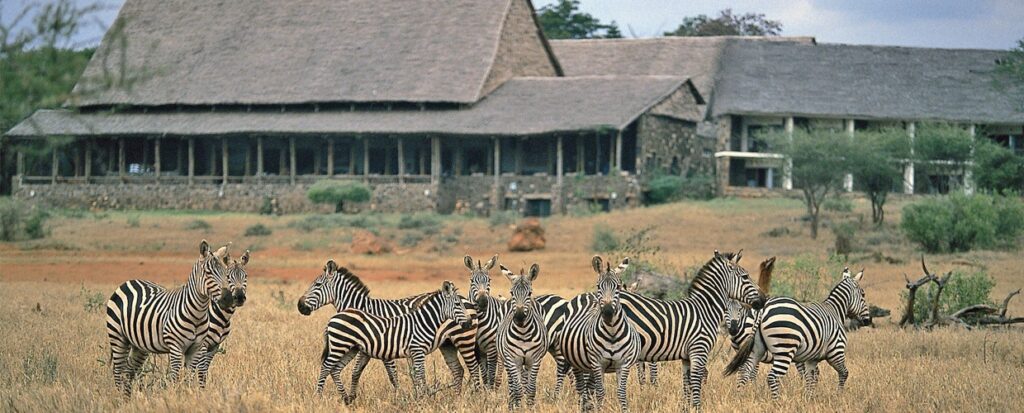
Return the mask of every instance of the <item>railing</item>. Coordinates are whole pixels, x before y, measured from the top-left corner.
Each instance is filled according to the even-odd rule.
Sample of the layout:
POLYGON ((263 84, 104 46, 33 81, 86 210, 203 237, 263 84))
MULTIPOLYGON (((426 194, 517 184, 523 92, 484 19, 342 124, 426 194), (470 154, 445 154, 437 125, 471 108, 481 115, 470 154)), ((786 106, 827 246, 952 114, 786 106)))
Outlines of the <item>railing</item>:
MULTIPOLYGON (((141 175, 73 177, 61 176, 32 176, 24 175, 16 178, 20 185, 79 184, 151 184, 188 185, 190 182, 195 185, 220 185, 226 183, 223 176, 195 176, 191 177, 176 175, 164 175, 159 177, 149 174, 141 175)), ((432 182, 430 175, 407 175, 400 177, 396 175, 343 175, 330 176, 322 175, 296 175, 293 181, 297 184, 311 184, 321 180, 337 180, 365 182, 369 184, 423 184, 432 182)), ((291 176, 267 175, 265 176, 227 176, 226 184, 291 184, 293 180, 291 176)))

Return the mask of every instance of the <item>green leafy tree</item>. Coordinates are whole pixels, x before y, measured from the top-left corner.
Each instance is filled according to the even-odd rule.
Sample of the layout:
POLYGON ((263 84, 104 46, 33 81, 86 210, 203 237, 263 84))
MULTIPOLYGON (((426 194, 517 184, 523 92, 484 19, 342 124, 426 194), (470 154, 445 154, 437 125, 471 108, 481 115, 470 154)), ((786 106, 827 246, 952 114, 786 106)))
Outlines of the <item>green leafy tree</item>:
POLYGON ((996 66, 994 82, 996 87, 1010 94, 1011 98, 1016 99, 1019 111, 1024 111, 1024 38, 1017 41, 1017 46, 1011 49, 1003 58, 998 60, 996 66))
POLYGON ((538 11, 538 18, 545 35, 551 39, 617 38, 621 38, 622 34, 614 21, 608 24, 601 23, 598 19, 588 13, 579 12, 579 0, 560 0, 556 3, 542 7, 538 11))
POLYGON ((975 185, 980 189, 991 191, 1002 194, 1024 193, 1024 158, 1008 148, 987 139, 978 139, 975 146, 974 162, 972 168, 975 185))
POLYGON ((837 193, 837 189, 841 188, 845 176, 850 169, 850 156, 854 151, 849 137, 844 133, 823 129, 795 129, 791 135, 781 132, 771 133, 763 137, 773 152, 781 154, 792 162, 791 174, 794 186, 802 192, 804 201, 811 224, 811 238, 816 239, 818 235, 821 207, 825 200, 837 193))
POLYGON ((920 124, 917 128, 913 146, 916 172, 923 176, 948 174, 964 176, 971 164, 974 140, 967 128, 957 124, 941 122, 929 122, 920 124))
POLYGON ((718 16, 713 18, 703 14, 684 18, 683 22, 675 30, 663 33, 667 36, 678 36, 685 37, 708 36, 778 36, 782 30, 782 25, 780 21, 767 19, 765 15, 759 13, 733 14, 732 10, 728 8, 720 11, 718 16))
POLYGON ((875 131, 865 131, 857 133, 854 144, 848 157, 850 169, 858 184, 862 188, 872 205, 872 221, 876 224, 883 224, 885 216, 884 208, 889 193, 902 182, 904 162, 910 158, 910 143, 905 131, 898 129, 882 129, 875 131))

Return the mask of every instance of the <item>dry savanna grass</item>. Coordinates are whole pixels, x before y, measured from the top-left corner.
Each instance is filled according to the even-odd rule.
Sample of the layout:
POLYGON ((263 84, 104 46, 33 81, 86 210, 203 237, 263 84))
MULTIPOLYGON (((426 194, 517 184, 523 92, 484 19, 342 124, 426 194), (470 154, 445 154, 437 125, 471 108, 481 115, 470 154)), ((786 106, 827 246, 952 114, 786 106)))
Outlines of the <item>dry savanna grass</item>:
MULTIPOLYGON (((294 304, 328 257, 354 269, 379 297, 398 297, 438 288, 443 279, 453 279, 465 293, 469 279, 461 264, 465 252, 482 259, 500 251, 500 262, 512 268, 538 261, 542 268, 535 290, 570 296, 593 287, 589 246, 594 226, 601 223, 621 232, 654 224, 653 242, 662 248, 659 260, 681 272, 710 258, 711 251, 745 249, 743 264, 750 270, 762 259, 776 254, 783 265, 807 254, 823 259, 832 243, 829 230, 817 242, 806 238, 800 203, 788 200, 724 200, 684 203, 583 217, 559 217, 545 220, 549 248, 533 253, 504 253, 509 229, 483 219, 443 218, 439 229, 423 231, 421 242, 380 257, 352 256, 346 247, 353 228, 334 228, 307 232, 288 225, 302 216, 270 217, 241 214, 191 214, 160 212, 65 213, 51 222, 52 236, 40 241, 0 245, 0 409, 8 411, 106 411, 123 408, 138 411, 218 410, 227 411, 304 411, 330 409, 365 411, 472 411, 505 409, 506 393, 466 390, 461 397, 446 388, 421 400, 414 399, 405 362, 400 362, 401 388, 393 392, 378 361, 367 367, 355 405, 344 407, 333 390, 318 398, 313 393, 328 308, 303 318, 294 304), (104 324, 104 303, 117 284, 131 278, 149 278, 169 286, 183 283, 202 237, 216 244, 231 241, 234 249, 253 248, 248 301, 236 316, 234 331, 213 363, 208 389, 198 391, 189 380, 181 384, 166 383, 167 357, 153 356, 133 398, 124 401, 113 389, 104 324), (270 236, 245 237, 245 228, 260 222, 274 231, 270 236), (763 235, 775 228, 786 228, 790 235, 763 235), (190 224, 197 219, 207 222, 210 228, 190 224)), ((851 255, 851 267, 865 267, 867 300, 895 311, 893 318, 851 334, 848 356, 851 377, 845 392, 836 392, 836 374, 824 364, 821 383, 813 395, 805 394, 795 371, 786 376, 780 402, 770 402, 763 366, 757 384, 738 391, 721 373, 732 351, 723 338, 716 347, 703 400, 708 411, 796 410, 801 411, 1014 411, 1024 402, 1024 332, 1020 329, 906 331, 896 328, 904 273, 919 275, 918 252, 891 228, 861 234, 862 251, 851 255), (881 251, 883 259, 876 263, 874 251, 881 251)), ((1020 271, 1024 262, 1017 250, 928 257, 933 271, 984 267, 997 283, 992 297, 998 301, 1008 292, 1024 286, 1020 271)), ((681 363, 663 363, 660 384, 641 386, 631 377, 629 395, 632 411, 677 411, 686 408, 681 396, 681 363)), ((553 396, 554 364, 548 357, 541 368, 538 411, 576 411, 575 395, 568 390, 553 396)), ((438 388, 448 383, 451 377, 438 353, 427 359, 428 383, 438 388)), ((397 244, 409 230, 386 224, 374 229, 397 244)), ((869 208, 859 201, 853 213, 832 219, 854 219, 869 208)), ((1024 304, 1017 300, 1010 305, 1010 314, 1024 315, 1024 304)), ((605 401, 602 411, 618 411, 612 396, 605 401)), ((492 288, 499 293, 508 283, 496 277, 492 288)), ((888 216, 897 222, 899 199, 888 216)))

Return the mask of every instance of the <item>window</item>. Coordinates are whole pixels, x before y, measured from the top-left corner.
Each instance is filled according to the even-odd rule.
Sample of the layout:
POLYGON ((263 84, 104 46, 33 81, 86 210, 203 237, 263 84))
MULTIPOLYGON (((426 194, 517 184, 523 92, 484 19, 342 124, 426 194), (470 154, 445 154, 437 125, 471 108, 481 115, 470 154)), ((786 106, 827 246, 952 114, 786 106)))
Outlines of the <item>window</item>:
POLYGON ((551 201, 547 199, 532 199, 527 201, 526 205, 525 216, 534 217, 546 217, 551 215, 551 201))

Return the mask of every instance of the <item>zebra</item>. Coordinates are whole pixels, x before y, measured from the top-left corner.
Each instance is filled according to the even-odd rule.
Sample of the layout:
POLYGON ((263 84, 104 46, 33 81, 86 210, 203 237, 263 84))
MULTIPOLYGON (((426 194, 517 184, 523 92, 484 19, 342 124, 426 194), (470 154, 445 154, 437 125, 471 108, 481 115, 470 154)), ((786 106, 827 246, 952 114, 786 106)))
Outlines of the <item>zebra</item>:
POLYGON ((191 365, 194 357, 201 347, 209 326, 209 309, 212 302, 223 308, 231 308, 234 304, 234 297, 224 275, 226 246, 212 252, 206 239, 200 242, 200 258, 194 265, 187 281, 183 286, 169 290, 152 282, 141 280, 130 280, 120 285, 107 301, 106 318, 107 333, 111 349, 110 358, 115 385, 126 396, 130 396, 133 381, 149 354, 169 354, 169 375, 172 382, 177 382, 180 370, 191 365))
POLYGON ((238 260, 231 260, 229 255, 225 255, 225 263, 228 263, 226 270, 226 277, 232 292, 234 305, 230 307, 222 307, 213 302, 210 303, 209 318, 209 327, 206 338, 198 354, 199 356, 193 359, 192 368, 198 371, 199 388, 205 388, 210 365, 220 346, 230 333, 231 327, 231 319, 237 308, 243 305, 246 299, 247 274, 245 269, 250 259, 250 251, 246 250, 238 260))
MULTIPOLYGON (((652 386, 657 385, 658 374, 659 368, 657 363, 653 362, 640 362, 635 364, 637 369, 637 376, 639 384, 643 385, 649 382, 652 386)), ((637 275, 633 283, 627 284, 622 284, 621 287, 624 291, 631 292, 639 294, 639 287, 643 279, 642 275, 637 275)), ((624 265, 628 265, 628 261, 626 261, 624 265)))
POLYGON ((650 298, 632 292, 620 292, 619 299, 625 313, 636 329, 640 337, 640 362, 657 362, 682 360, 684 365, 683 382, 685 392, 690 393, 691 404, 699 410, 701 403, 701 386, 706 375, 709 356, 717 338, 717 332, 723 319, 727 298, 737 299, 756 308, 761 308, 765 299, 750 279, 747 271, 738 264, 743 254, 721 253, 716 250, 714 256, 703 266, 692 280, 689 290, 689 298, 678 300, 662 300, 650 298))
POLYGON ((358 354, 382 360, 393 360, 399 358, 412 359, 414 388, 417 394, 422 394, 425 384, 424 362, 426 355, 439 348, 444 340, 463 323, 467 321, 464 305, 465 300, 457 292, 457 288, 449 281, 444 281, 440 290, 430 294, 416 309, 397 317, 383 317, 352 308, 341 311, 330 319, 324 334, 325 345, 321 358, 322 367, 317 381, 316 392, 321 395, 328 373, 332 377, 345 403, 350 404, 355 400, 360 376, 368 361, 367 357, 360 358, 354 368, 350 395, 346 395, 340 375, 342 369, 358 354))
POLYGON ((617 395, 621 410, 626 413, 628 409, 626 390, 629 372, 638 359, 640 337, 624 313, 618 295, 623 292, 618 274, 626 267, 621 266, 614 272, 609 264, 603 264, 599 255, 592 258, 593 267, 598 276, 595 293, 582 295, 588 303, 579 313, 569 315, 560 338, 559 347, 564 358, 573 368, 582 411, 589 411, 593 406, 589 400, 596 394, 598 405, 604 398, 603 373, 615 372, 617 377, 617 395))
POLYGON ((871 325, 871 320, 864 292, 859 286, 863 276, 863 270, 853 276, 846 267, 840 281, 821 303, 800 303, 791 298, 783 297, 771 297, 762 309, 755 315, 753 336, 745 340, 725 371, 726 376, 736 373, 742 365, 744 373, 740 380, 741 386, 756 376, 758 362, 772 362, 767 380, 774 400, 780 397, 779 378, 786 373, 791 362, 796 363, 804 379, 807 390, 812 391, 818 380, 818 363, 823 360, 835 369, 839 378, 838 389, 843 390, 849 373, 845 365, 846 331, 843 324, 847 317, 854 317, 864 325, 871 325))
POLYGON ((532 297, 532 284, 539 274, 539 267, 535 262, 526 275, 522 270, 517 275, 501 265, 501 271, 511 282, 509 309, 504 315, 497 331, 497 349, 502 358, 508 378, 509 397, 508 406, 511 411, 518 408, 525 392, 526 404, 531 407, 535 401, 537 376, 542 359, 549 347, 548 336, 542 309, 532 297))
MULTIPOLYGON (((323 268, 323 272, 316 277, 308 289, 298 300, 297 308, 300 314, 307 315, 329 303, 333 304, 338 312, 351 308, 362 310, 374 315, 384 317, 396 317, 405 315, 424 302, 434 294, 430 292, 399 299, 382 299, 370 297, 369 288, 354 274, 344 267, 338 266, 334 260, 328 260, 323 268)), ((450 336, 441 346, 441 351, 447 365, 453 376, 452 386, 457 392, 461 392, 464 371, 459 361, 460 354, 470 371, 471 381, 474 385, 479 382, 479 371, 475 351, 475 343, 477 332, 477 321, 476 312, 471 303, 466 309, 469 322, 452 332, 450 336)), ((391 360, 382 360, 392 387, 398 388, 398 376, 395 362, 391 360)), ((370 361, 364 355, 359 355, 356 365, 370 361)))

